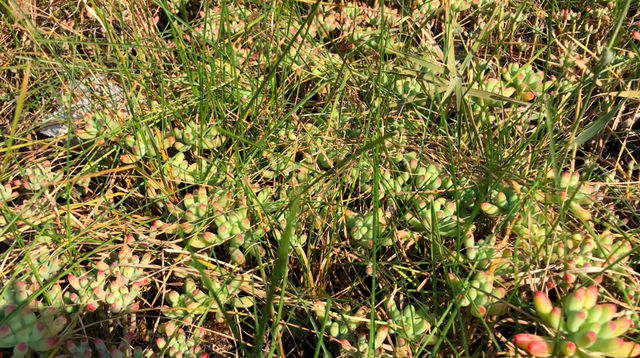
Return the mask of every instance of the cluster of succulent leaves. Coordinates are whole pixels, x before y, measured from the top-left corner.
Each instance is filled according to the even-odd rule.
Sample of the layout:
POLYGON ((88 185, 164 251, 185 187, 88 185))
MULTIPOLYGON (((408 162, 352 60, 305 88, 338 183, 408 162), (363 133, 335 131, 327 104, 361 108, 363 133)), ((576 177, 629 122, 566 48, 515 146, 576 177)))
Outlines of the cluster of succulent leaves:
POLYGON ((338 317, 331 318, 330 313, 327 309, 326 303, 321 301, 316 301, 313 308, 314 314, 320 325, 320 331, 328 333, 332 337, 339 340, 342 351, 351 356, 358 357, 367 357, 371 356, 378 357, 390 357, 382 348, 382 344, 387 337, 390 329, 385 325, 381 325, 375 329, 376 335, 372 346, 368 341, 368 334, 365 329, 358 331, 359 327, 367 320, 363 318, 365 311, 364 307, 360 308, 353 317, 342 315, 338 317))
POLYGON ((393 297, 389 297, 385 303, 385 310, 388 317, 389 333, 398 335, 397 345, 401 347, 409 344, 420 346, 423 342, 427 344, 433 344, 437 341, 438 337, 436 333, 431 331, 432 325, 434 318, 428 313, 424 307, 417 308, 413 305, 405 304, 403 308, 398 305, 393 297))
MULTIPOLYGON (((0 348, 13 348, 13 357, 26 357, 34 352, 45 352, 54 348, 59 340, 59 335, 66 327, 69 318, 57 308, 48 306, 43 302, 33 297, 34 289, 38 285, 30 285, 24 281, 13 281, 4 286, 0 300, 0 340, 0 348)), ((52 298, 54 292, 49 294, 48 298, 52 298)))
POLYGON ((95 140, 98 145, 102 144, 107 140, 116 141, 122 126, 127 116, 124 111, 119 111, 115 114, 108 110, 105 109, 100 111, 86 113, 83 117, 84 125, 75 131, 76 136, 82 140, 95 140))
POLYGON ((100 358, 122 358, 126 357, 143 358, 169 357, 174 358, 183 357, 206 358, 210 355, 203 351, 203 347, 195 342, 202 336, 202 330, 197 330, 188 338, 183 328, 176 328, 174 323, 170 321, 159 326, 159 333, 168 338, 160 337, 156 339, 153 348, 145 350, 138 346, 132 347, 133 337, 131 333, 126 333, 118 346, 114 344, 108 347, 106 343, 100 338, 95 339, 92 346, 88 339, 84 338, 77 341, 71 340, 66 340, 66 348, 71 357, 76 358, 83 358, 96 356, 100 358))
POLYGON ((327 303, 320 301, 316 301, 313 308, 314 314, 320 325, 320 329, 339 341, 341 349, 349 355, 359 357, 367 357, 372 355, 376 357, 391 357, 393 353, 383 349, 383 343, 390 337, 395 337, 396 353, 414 346, 436 343, 438 336, 432 329, 433 317, 422 307, 417 308, 409 303, 400 308, 392 296, 385 300, 384 306, 387 319, 377 321, 373 326, 365 314, 366 310, 364 306, 357 310, 353 316, 344 313, 336 314, 327 310, 327 303), (374 340, 371 345, 368 340, 368 331, 372 328, 375 332, 374 340), (367 329, 361 329, 364 324, 367 329))
MULTIPOLYGON (((382 232, 375 232, 376 229, 381 231, 384 230, 385 219, 384 212, 380 207, 377 212, 378 213, 372 212, 362 216, 351 211, 347 211, 346 216, 346 224, 349 231, 349 238, 351 245, 357 248, 372 249, 374 246, 374 238, 382 236, 382 232), (378 222, 374 224, 375 220, 378 222)), ((389 246, 393 244, 391 238, 385 238, 384 241, 380 241, 379 244, 383 246, 389 246)))
POLYGON ((106 343, 100 338, 93 339, 93 348, 92 346, 86 337, 76 341, 68 339, 65 344, 67 350, 71 357, 76 358, 84 358, 96 356, 100 358, 117 358, 132 357, 136 358, 151 357, 156 357, 158 354, 145 355, 140 347, 130 347, 134 336, 130 333, 126 333, 122 339, 122 342, 118 345, 114 344, 108 347, 106 343))
POLYGON ((27 357, 32 351, 41 352, 49 351, 55 347, 58 341, 58 334, 65 328, 68 318, 59 314, 56 309, 52 307, 36 312, 28 307, 22 309, 15 305, 6 305, 0 312, 0 321, 5 322, 0 328, 0 348, 13 348, 13 357, 27 357))
POLYGON ((559 357, 632 357, 640 355, 640 345, 634 342, 626 341, 619 337, 626 333, 633 325, 631 319, 624 317, 617 317, 617 307, 611 303, 597 304, 598 296, 598 287, 594 285, 587 288, 582 287, 573 291, 564 299, 562 308, 554 307, 549 298, 544 292, 539 291, 534 294, 534 302, 535 310, 546 326, 550 328, 551 337, 525 333, 517 334, 514 338, 514 342, 518 348, 523 349, 533 356, 542 357, 550 356, 559 357))
MULTIPOLYGON (((501 256, 495 249, 495 236, 491 236, 483 241, 476 243, 470 235, 465 243, 467 258, 483 260, 480 264, 480 269, 485 269, 489 258, 500 272, 514 271, 543 262, 558 262, 564 266, 563 283, 570 285, 579 280, 585 283, 593 282, 602 283, 604 269, 621 272, 629 268, 628 263, 632 245, 622 232, 597 226, 601 219, 592 213, 603 207, 604 187, 581 182, 579 172, 565 172, 557 179, 549 173, 549 188, 544 190, 528 188, 515 183, 510 186, 504 185, 494 190, 489 201, 480 204, 481 209, 487 216, 499 216, 506 220, 502 230, 516 239, 517 246, 502 250, 501 256), (556 218, 550 213, 561 213, 563 211, 587 229, 580 230, 568 225, 553 225, 556 218), (574 273, 579 268, 601 268, 600 272, 594 270, 574 273), (507 260, 519 264, 505 265, 507 260), (487 242, 494 246, 486 246, 487 242), (475 252, 480 250, 480 256, 475 252)), ((632 290, 623 289, 628 293, 637 290, 634 283, 632 290)), ((620 282, 616 277, 612 282, 620 282)), ((625 224, 618 221, 613 223, 625 224)))
MULTIPOLYGON (((167 198, 158 200, 157 205, 166 211, 165 222, 160 220, 155 221, 152 227, 152 231, 168 234, 175 234, 190 235, 187 241, 188 245, 196 249, 209 248, 228 243, 230 257, 235 263, 242 264, 246 260, 244 251, 259 256, 264 255, 264 249, 258 245, 258 239, 264 235, 264 230, 256 227, 248 200, 245 196, 230 189, 220 188, 211 194, 206 188, 202 187, 191 193, 187 193, 178 205, 174 204, 167 198)), ((151 197, 159 197, 154 189, 150 188, 151 197)))
POLYGON ((181 294, 174 290, 170 292, 166 295, 166 300, 169 305, 161 307, 161 312, 166 316, 170 318, 181 318, 183 322, 191 322, 194 316, 209 312, 215 312, 216 320, 221 323, 224 322, 225 317, 222 311, 227 303, 231 303, 235 308, 250 308, 253 304, 253 298, 249 296, 245 296, 239 297, 240 286, 249 279, 240 274, 235 277, 231 278, 228 283, 222 283, 217 280, 212 280, 211 285, 211 289, 205 292, 199 289, 195 281, 189 278, 185 280, 183 289, 184 293, 181 294))
POLYGON ((142 258, 132 253, 132 249, 124 245, 119 252, 107 261, 99 261, 95 263, 93 268, 78 276, 69 273, 67 278, 70 288, 63 296, 64 303, 68 312, 74 312, 83 311, 94 312, 104 305, 108 314, 118 314, 122 312, 136 311, 140 307, 136 300, 140 294, 141 287, 148 283, 143 267, 149 264, 152 256, 147 252, 142 258))
POLYGON ((156 350, 150 357, 161 356, 173 358, 185 357, 196 358, 207 358, 209 355, 199 343, 204 335, 204 330, 196 327, 193 333, 189 334, 182 328, 178 328, 171 320, 159 327, 159 332, 163 334, 168 338, 157 338, 155 342, 156 350))
POLYGON ((489 272, 478 271, 467 283, 452 273, 449 273, 449 280, 452 288, 461 307, 469 307, 469 312, 474 316, 480 318, 487 316, 500 316, 506 312, 507 306, 503 300, 507 292, 504 287, 496 287, 494 284, 495 276, 489 272))

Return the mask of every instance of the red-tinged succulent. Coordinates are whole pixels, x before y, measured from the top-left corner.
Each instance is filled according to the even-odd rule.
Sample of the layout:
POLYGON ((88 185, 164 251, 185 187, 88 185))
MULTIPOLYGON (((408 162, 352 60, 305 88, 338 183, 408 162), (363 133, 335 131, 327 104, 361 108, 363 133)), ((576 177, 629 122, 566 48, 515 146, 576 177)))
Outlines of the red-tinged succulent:
POLYGON ((347 219, 346 223, 349 230, 349 241, 354 247, 367 249, 368 250, 372 249, 376 244, 384 246, 388 246, 392 244, 390 237, 382 240, 382 233, 384 229, 385 222, 384 211, 380 208, 377 213, 371 212, 365 215, 360 215, 350 210, 346 214, 347 219), (378 222, 377 226, 379 242, 374 241, 375 224, 374 219, 375 217, 378 222))
POLYGON ((19 196, 18 192, 14 191, 12 186, 11 183, 7 183, 3 185, 0 185, 0 207, 1 207, 6 204, 19 196))
POLYGON ((189 150, 194 147, 204 150, 212 150, 220 146, 224 138, 218 132, 216 128, 205 125, 201 128, 192 122, 188 122, 183 128, 174 128, 174 134, 175 140, 174 147, 181 152, 189 150))
MULTIPOLYGON (((436 342, 438 338, 436 334, 432 333, 431 324, 433 318, 428 314, 424 308, 420 307, 417 310, 415 306, 406 304, 403 308, 398 307, 393 297, 389 297, 385 305, 385 310, 389 318, 388 334, 397 334, 399 338, 406 342, 416 343, 423 339, 428 344, 432 344, 436 342)), ((376 338, 376 344, 379 342, 376 338)), ((386 328, 386 325, 381 328, 386 328)))
POLYGON ((58 315, 56 308, 49 308, 44 310, 38 315, 29 308, 26 308, 20 312, 14 312, 18 307, 13 305, 9 305, 0 312, 0 322, 5 322, 0 328, 0 348, 14 348, 14 353, 13 357, 26 357, 31 351, 42 352, 48 351, 54 348, 58 341, 58 334, 63 330, 67 323, 67 317, 58 315))
POLYGON ((127 113, 121 110, 114 114, 107 110, 103 110, 93 113, 87 113, 82 117, 85 123, 83 128, 78 128, 75 132, 78 137, 83 140, 88 140, 97 139, 96 145, 100 145, 104 143, 104 139, 116 141, 118 132, 127 118, 127 113))
POLYGON ((73 358, 89 358, 93 357, 104 358, 123 358, 127 357, 142 358, 143 354, 141 347, 130 347, 133 340, 133 333, 127 333, 122 338, 122 342, 118 345, 111 345, 109 348, 102 339, 97 338, 92 342, 94 342, 96 354, 89 343, 88 339, 84 338, 77 343, 71 340, 66 340, 66 348, 73 358))
POLYGON ((99 309, 102 304, 106 305, 110 313, 119 313, 123 311, 129 311, 136 310, 138 306, 135 302, 140 293, 142 287, 149 281, 144 275, 144 266, 148 265, 152 258, 148 253, 141 257, 133 254, 131 247, 125 246, 117 253, 105 261, 99 261, 95 264, 93 269, 79 277, 69 273, 67 277, 71 289, 66 291, 63 296, 64 302, 68 304, 66 308, 69 313, 83 309, 93 312, 99 309))
POLYGON ((154 133, 148 128, 144 128, 124 137, 124 144, 129 149, 129 153, 122 155, 121 158, 122 162, 128 164, 136 162, 148 156, 154 157, 165 151, 175 144, 175 138, 170 136, 166 137, 161 134, 154 133))
POLYGON ((40 190, 48 183, 54 182, 62 177, 63 172, 54 173, 52 170, 52 165, 50 161, 46 160, 41 163, 34 164, 24 170, 24 176, 21 183, 24 188, 30 191, 36 192, 40 190))
POLYGON ((508 307, 502 300, 506 295, 506 290, 502 287, 494 287, 494 275, 484 271, 479 271, 467 284, 454 274, 449 272, 449 281, 456 295, 456 299, 460 302, 460 307, 469 307, 470 313, 474 316, 480 318, 486 316, 499 316, 505 313, 508 307))
POLYGON ((416 19, 421 19, 430 18, 434 16, 436 12, 441 6, 440 0, 420 0, 416 2, 412 15, 416 19))
POLYGON ((492 216, 509 214, 513 215, 512 210, 518 206, 520 201, 518 194, 514 189, 507 187, 503 187, 492 192, 492 201, 482 203, 480 207, 483 212, 489 216, 492 216))
MULTIPOLYGON (((515 90, 514 88, 505 86, 505 84, 499 79, 491 78, 487 78, 484 82, 478 83, 474 83, 473 88, 486 92, 490 94, 496 94, 505 97, 509 97, 514 94, 515 90)), ((483 107, 485 106, 490 108, 499 107, 507 104, 497 96, 492 96, 493 98, 479 97, 471 95, 472 100, 479 105, 483 107)))
POLYGON ((516 98, 525 101, 529 101, 545 92, 551 87, 552 81, 544 81, 545 77, 543 71, 535 71, 531 65, 527 64, 521 67, 518 64, 512 63, 502 69, 502 75, 508 86, 515 90, 516 98))
POLYGON ((253 306, 253 298, 248 296, 242 297, 236 297, 240 290, 240 286, 248 279, 241 275, 237 275, 226 284, 221 283, 215 279, 211 283, 213 291, 206 293, 198 288, 195 281, 189 278, 185 282, 183 295, 176 291, 172 291, 166 295, 166 301, 171 306, 165 306, 161 307, 161 312, 166 316, 172 318, 181 318, 190 317, 207 312, 215 312, 217 321, 224 322, 224 317, 218 303, 224 305, 230 301, 236 308, 247 308, 253 306))
POLYGON ((597 286, 591 286, 587 288, 578 288, 565 298, 562 309, 553 306, 548 296, 542 292, 535 292, 534 297, 534 307, 544 323, 556 333, 557 337, 544 337, 527 333, 517 334, 514 338, 514 344, 535 357, 635 357, 640 355, 640 344, 626 341, 619 337, 631 328, 632 324, 631 320, 625 317, 615 318, 617 310, 614 304, 597 304, 598 292, 597 286))
POLYGON ((176 327, 173 322, 168 322, 159 327, 159 331, 167 336, 167 339, 161 337, 156 339, 156 344, 158 356, 170 357, 171 358, 187 357, 200 358, 208 358, 209 354, 204 352, 203 348, 199 343, 202 337, 204 331, 198 329, 191 335, 187 335, 184 329, 176 327))

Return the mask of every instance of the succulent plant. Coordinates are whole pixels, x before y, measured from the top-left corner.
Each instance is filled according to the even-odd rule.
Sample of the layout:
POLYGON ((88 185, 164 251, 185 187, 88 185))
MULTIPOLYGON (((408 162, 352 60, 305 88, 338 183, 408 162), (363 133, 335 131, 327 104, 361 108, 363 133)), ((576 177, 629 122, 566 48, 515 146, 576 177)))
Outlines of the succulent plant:
POLYGON ((25 174, 21 182, 23 187, 28 190, 33 191, 38 191, 42 189, 44 184, 49 182, 53 182, 57 180, 62 177, 63 173, 59 171, 57 174, 52 172, 51 161, 46 160, 41 163, 37 163, 32 165, 25 169, 25 174))
POLYGON ((172 291, 165 297, 170 306, 163 306, 160 311, 166 316, 170 318, 185 318, 211 311, 216 313, 216 320, 223 323, 225 318, 218 303, 224 305, 230 302, 237 308, 250 308, 253 304, 253 298, 248 296, 238 297, 242 283, 247 280, 241 275, 237 275, 226 284, 222 284, 216 280, 212 280, 213 291, 208 294, 198 288, 194 280, 189 278, 184 282, 184 293, 181 294, 176 291, 172 291))
MULTIPOLYGON (((562 284, 568 287, 578 282, 585 284, 602 283, 607 276, 600 270, 594 269, 607 267, 614 270, 627 270, 626 264, 631 247, 626 240, 615 241, 610 231, 604 231, 598 234, 595 228, 588 234, 577 232, 570 226, 564 223, 558 225, 554 224, 559 211, 565 206, 577 217, 585 221, 602 222, 597 218, 593 218, 589 207, 601 202, 604 195, 600 185, 593 185, 589 183, 582 183, 578 173, 565 172, 556 181, 551 171, 548 176, 551 186, 545 190, 537 189, 531 190, 514 182, 511 187, 502 186, 494 191, 490 201, 482 204, 481 208, 488 216, 507 215, 506 225, 502 225, 506 235, 516 236, 517 247, 504 250, 503 257, 517 263, 509 269, 524 269, 528 265, 535 265, 539 262, 557 262, 564 265, 562 284), (608 267, 619 259, 623 258, 618 264, 608 267), (590 236, 595 233, 595 237, 590 236)), ((493 262, 506 262, 501 258, 494 258, 493 262)), ((500 264, 496 269, 509 268, 500 264)), ((480 261, 480 268, 485 268, 484 263, 480 261)))
POLYGON ((456 295, 461 307, 470 307, 470 313, 474 316, 480 318, 486 316, 500 316, 505 312, 507 307, 505 303, 500 301, 506 294, 506 290, 502 287, 494 287, 494 276, 491 272, 478 271, 471 280, 467 283, 462 280, 453 273, 448 274, 449 281, 456 295))
MULTIPOLYGON (((11 209, 8 204, 11 201, 16 198, 19 194, 11 189, 13 188, 10 183, 4 185, 0 185, 0 225, 4 226, 7 222, 4 215, 10 215, 11 209)), ((4 241, 4 236, 0 236, 0 241, 4 241)))
POLYGON ((381 27, 384 21, 386 28, 397 27, 400 20, 401 20, 401 16, 396 8, 391 8, 387 6, 377 7, 372 7, 364 5, 362 7, 364 11, 364 16, 369 25, 373 27, 381 27))
MULTIPOLYGON (((27 299, 33 292, 30 288, 26 281, 19 280, 10 284, 6 284, 2 293, 2 296, 0 296, 0 310, 1 310, 9 306, 18 306, 24 303, 27 299)), ((26 305, 28 308, 35 309, 39 307, 41 303, 36 299, 34 299, 26 305)))
MULTIPOLYGON (((373 167, 370 160, 363 156, 358 158, 357 162, 350 168, 349 172, 349 176, 352 182, 359 188, 360 192, 368 194, 372 192, 373 188, 373 167)), ((382 190, 380 199, 384 193, 382 190)))
POLYGON ((395 172, 385 169, 383 169, 379 178, 381 187, 381 192, 385 195, 392 195, 397 198, 403 199, 408 197, 412 194, 411 178, 412 180, 411 173, 407 171, 395 172))
POLYGON ((590 245, 593 249, 593 256, 599 258, 603 259, 602 266, 620 272, 626 271, 623 267, 629 260, 629 255, 633 248, 631 242, 630 242, 619 235, 614 235, 610 230, 605 230, 599 235, 597 244, 592 240, 590 245))
POLYGON ((238 264, 245 262, 245 256, 240 248, 244 248, 254 255, 264 255, 264 249, 257 245, 258 240, 264 233, 263 229, 254 228, 251 222, 246 198, 242 196, 234 197, 232 191, 220 189, 210 198, 206 188, 201 188, 191 193, 186 194, 183 201, 178 206, 167 200, 157 203, 162 207, 167 207, 169 223, 158 220, 152 226, 152 231, 159 231, 172 234, 179 232, 193 234, 188 240, 190 247, 201 248, 216 246, 228 242, 231 258, 238 264), (197 224, 203 224, 205 230, 197 230, 197 224), (209 218, 213 218, 213 224, 204 220, 209 218), (214 232, 204 231, 209 228, 214 232))
POLYGON ((19 306, 23 305, 36 313, 40 312, 50 307, 60 307, 64 305, 62 298, 62 287, 56 283, 46 287, 41 297, 32 298, 29 302, 25 301, 41 288, 41 285, 30 277, 27 279, 10 282, 5 285, 4 290, 0 292, 0 310, 10 306, 19 306), (43 302, 40 298, 47 299, 43 302))
POLYGON ((212 150, 221 146, 224 139, 218 132, 215 127, 209 126, 201 130, 194 122, 187 122, 182 129, 180 128, 174 128, 174 132, 175 142, 174 146, 178 151, 183 152, 195 147, 201 150, 212 150))
POLYGON ((7 183, 4 185, 0 185, 0 207, 5 206, 11 201, 19 196, 18 192, 14 191, 12 186, 11 183, 7 183))
POLYGON ((499 1, 493 0, 456 0, 451 3, 452 10, 457 11, 465 11, 473 7, 482 8, 486 6, 497 6, 499 1))
MULTIPOLYGON (((300 164, 293 161, 292 158, 296 155, 291 148, 283 148, 279 155, 273 153, 269 151, 265 151, 261 154, 265 160, 265 165, 261 172, 262 176, 267 179, 274 179, 278 174, 288 179, 292 173, 300 172, 300 164)), ((305 164, 313 161, 311 160, 305 160, 305 164)))
POLYGON ((480 2, 480 0, 454 0, 453 2, 452 0, 450 6, 453 11, 460 12, 465 11, 469 9, 474 5, 478 5, 480 2))
POLYGON ((0 348, 13 348, 13 357, 24 357, 29 355, 31 351, 42 352, 48 351, 54 348, 58 341, 58 335, 65 327, 67 322, 67 318, 58 314, 57 310, 53 306, 42 311, 37 316, 28 306, 18 313, 17 306, 9 305, 4 308, 0 313, 0 322, 4 322, 0 329, 0 348))
POLYGON ((604 205, 604 214, 600 217, 593 217, 592 219, 595 224, 601 224, 606 223, 615 227, 626 227, 629 223, 629 218, 619 215, 619 209, 612 204, 607 204, 609 205, 604 205))
POLYGON ((98 139, 97 145, 103 144, 105 139, 112 140, 116 140, 118 132, 127 116, 125 112, 121 110, 114 114, 110 111, 106 109, 100 111, 87 113, 83 114, 84 127, 76 129, 75 133, 81 140, 87 140, 98 139))
POLYGON ((512 63, 502 68, 502 75, 508 86, 514 89, 517 98, 524 101, 531 101, 535 96, 539 96, 550 88, 553 82, 551 81, 545 81, 544 73, 541 71, 536 72, 530 64, 527 64, 522 67, 515 63, 512 63))
MULTIPOLYGON (((474 83, 472 87, 489 93, 497 94, 504 97, 509 97, 515 92, 514 88, 507 87, 501 80, 493 78, 487 78, 484 82, 480 83, 474 83)), ((476 103, 481 107, 491 107, 489 108, 499 107, 503 106, 505 102, 499 99, 490 99, 471 96, 472 100, 476 103)))
POLYGON ((181 294, 174 290, 168 293, 165 297, 170 306, 163 306, 160 311, 166 316, 170 318, 178 318, 190 316, 207 312, 208 308, 206 302, 208 298, 207 294, 197 288, 195 281, 189 278, 184 282, 184 293, 181 294))
POLYGON ((136 282, 129 287, 126 283, 126 279, 123 276, 119 275, 107 285, 107 280, 105 274, 100 271, 96 275, 84 276, 79 278, 71 274, 68 277, 68 281, 74 292, 68 291, 64 293, 64 301, 68 304, 67 309, 70 312, 79 311, 85 307, 89 312, 93 312, 97 310, 102 302, 108 303, 110 313, 118 313, 124 310, 135 309, 136 307, 133 302, 140 292, 140 284, 136 282))
POLYGON ((569 9, 563 9, 561 10, 553 12, 553 16, 554 20, 558 20, 566 22, 573 22, 581 18, 581 14, 573 11, 569 9))
POLYGON ((465 251, 465 255, 468 260, 472 262, 477 262, 477 269, 482 270, 488 270, 491 266, 494 260, 499 257, 499 253, 496 247, 495 248, 496 240, 495 235, 491 234, 485 239, 476 240, 472 232, 468 232, 465 237, 464 243, 465 251))
MULTIPOLYGON (((418 166, 413 173, 413 182, 416 190, 421 191, 425 191, 436 190, 443 186, 443 181, 442 174, 435 165, 432 164, 426 167, 422 166, 418 166)), ((448 184, 447 183, 448 179, 445 179, 444 184, 445 188, 448 184)))
POLYGON ((412 14, 414 18, 419 19, 427 19, 433 17, 438 9, 442 6, 440 0, 419 0, 415 2, 415 6, 412 14))
POLYGON ((585 238, 580 233, 575 233, 570 236, 561 237, 561 241, 552 243, 550 250, 542 250, 542 255, 550 254, 552 260, 559 260, 565 263, 565 266, 569 269, 574 269, 577 267, 583 267, 586 265, 590 265, 592 261, 591 258, 597 250, 596 248, 596 244, 593 238, 589 236, 585 238))
MULTIPOLYGON (((361 323, 358 319, 353 319, 349 316, 343 315, 339 318, 333 317, 327 312, 326 303, 318 300, 314 302, 313 311, 316 318, 324 328, 326 332, 330 334, 334 338, 347 340, 347 345, 350 338, 351 339, 353 334, 360 324, 361 323)), ((363 317, 365 312, 364 305, 355 313, 354 317, 359 318, 363 317)))
POLYGON ((339 15, 332 8, 327 11, 322 11, 316 15, 312 24, 309 29, 309 35, 312 37, 318 37, 323 40, 329 38, 334 31, 340 27, 339 19, 339 15))
POLYGON ((520 200, 518 196, 519 190, 515 190, 509 187, 502 186, 501 188, 493 191, 491 201, 487 202, 481 204, 481 210, 486 214, 491 216, 511 214, 512 218, 515 214, 512 210, 517 207, 520 200))
POLYGON ((372 249, 376 243, 378 243, 383 246, 388 246, 392 245, 392 241, 391 237, 382 238, 386 221, 384 210, 382 208, 378 208, 377 216, 378 224, 374 224, 375 216, 373 211, 365 215, 361 215, 349 210, 346 213, 346 224, 349 231, 349 237, 350 243, 356 247, 367 249, 372 249), (374 237, 375 226, 377 226, 377 237, 374 237))
POLYGON ((635 282, 628 282, 631 280, 625 279, 616 279, 615 282, 615 286, 621 294, 623 303, 628 301, 632 303, 637 303, 640 296, 640 285, 637 281, 635 282))
POLYGON ((126 135, 123 142, 130 152, 121 156, 121 161, 125 163, 135 163, 148 156, 154 157, 162 153, 166 153, 167 149, 173 146, 175 142, 175 137, 167 136, 159 132, 154 133, 149 127, 144 127, 135 130, 133 134, 126 135))
POLYGON ((317 138, 312 141, 311 147, 307 149, 306 153, 311 157, 320 168, 327 170, 332 168, 334 164, 340 161, 340 152, 336 149, 332 147, 320 149, 318 148, 322 148, 322 138, 317 138))
MULTIPOLYGON (((591 220, 592 215, 585 207, 592 206, 594 203, 602 201, 603 195, 599 190, 599 187, 588 183, 581 183, 579 172, 563 172, 556 188, 556 192, 552 193, 547 193, 538 196, 542 203, 551 203, 549 202, 562 203, 569 202, 569 209, 578 217, 583 220, 587 221, 591 220)), ((554 179, 554 175, 551 171, 547 177, 550 179, 554 179)))
POLYGON ((634 357, 640 355, 640 345, 620 338, 632 325, 631 319, 624 317, 616 318, 617 309, 614 304, 597 304, 598 294, 598 286, 590 286, 586 288, 579 288, 569 294, 564 300, 562 309, 553 306, 548 296, 543 292, 536 292, 533 300, 536 311, 544 323, 548 326, 555 337, 548 337, 525 333, 517 334, 514 338, 515 345, 534 356, 543 357, 549 356, 572 357, 634 357))
POLYGON ((579 234, 574 234, 571 239, 567 239, 557 244, 556 251, 552 256, 552 260, 560 260, 567 271, 563 277, 563 282, 569 285, 579 282, 589 284, 594 282, 600 284, 612 282, 619 292, 630 300, 637 298, 638 286, 634 280, 629 279, 622 275, 614 274, 628 272, 632 269, 628 264, 632 247, 631 243, 618 235, 613 235, 609 230, 605 230, 595 238, 589 236, 583 237, 579 234), (582 268, 592 270, 578 270, 582 268), (597 268, 602 270, 593 270, 597 268))
POLYGON ((351 357, 365 358, 366 357, 387 358, 393 357, 382 350, 382 345, 389 332, 389 328, 386 326, 380 326, 377 330, 375 335, 373 347, 373 352, 371 352, 371 346, 368 341, 368 334, 365 332, 360 332, 357 336, 356 346, 351 345, 347 339, 341 339, 341 349, 351 357))
POLYGON ((85 308, 90 312, 96 311, 102 303, 106 304, 109 312, 115 314, 125 311, 133 311, 138 309, 138 305, 135 300, 141 292, 141 288, 149 281, 144 276, 144 266, 149 264, 151 257, 148 253, 141 258, 132 254, 131 249, 125 246, 119 253, 110 260, 111 263, 100 261, 95 264, 95 270, 91 270, 80 277, 69 274, 67 278, 71 289, 63 294, 63 299, 68 304, 67 311, 76 312, 85 308))
POLYGON ((431 325, 432 317, 422 307, 417 309, 412 305, 406 305, 400 310, 393 297, 389 297, 386 301, 385 306, 386 313, 389 318, 388 323, 389 334, 396 334, 399 336, 398 341, 398 345, 403 346, 409 343, 420 345, 422 340, 425 339, 425 343, 432 344, 437 341, 437 335, 431 333, 431 325))
MULTIPOLYGON (((216 231, 214 240, 226 240, 230 238, 229 245, 229 251, 232 259, 239 264, 243 263, 245 259, 243 254, 241 248, 254 255, 262 256, 265 252, 263 248, 259 245, 259 238, 264 235, 264 230, 253 227, 249 213, 249 208, 247 203, 247 199, 243 196, 238 196, 233 201, 228 203, 223 210, 216 209, 214 219, 216 231)), ((214 201, 219 202, 218 198, 223 196, 215 196, 214 201)), ((225 201, 229 194, 223 194, 225 201)))
MULTIPOLYGON (((454 237, 460 234, 464 234, 464 230, 465 221, 457 215, 457 207, 456 203, 443 197, 435 199, 431 196, 427 196, 426 200, 419 198, 414 199, 414 213, 410 212, 405 215, 405 220, 409 226, 414 230, 431 234, 436 233, 440 236, 445 237, 454 237)), ((469 231, 474 229, 473 225, 467 229, 469 231)))
POLYGON ((114 345, 107 347, 104 341, 98 338, 94 340, 95 347, 99 358, 124 358, 128 357, 137 358, 143 358, 144 356, 143 352, 141 347, 133 347, 135 348, 130 347, 133 337, 131 333, 127 333, 123 338, 123 342, 121 342, 118 346, 114 345))
POLYGON ((284 204, 278 201, 284 198, 282 191, 275 193, 271 187, 255 185, 253 190, 256 196, 256 206, 262 211, 268 214, 274 213, 275 211, 284 206, 284 204))
POLYGON ((67 340, 65 344, 68 352, 74 358, 91 358, 93 355, 93 351, 91 347, 87 338, 81 338, 77 343, 72 340, 67 340))
POLYGON ((387 31, 383 32, 373 31, 371 26, 366 26, 364 27, 356 27, 353 31, 349 33, 352 42, 367 55, 372 56, 379 56, 381 53, 386 54, 394 54, 402 49, 403 44, 399 38, 392 33, 387 31))
MULTIPOLYGON (((94 340, 95 349, 97 352, 96 356, 100 358, 123 358, 127 357, 142 358, 144 357, 143 350, 139 347, 131 348, 131 344, 133 340, 133 335, 130 333, 126 333, 122 339, 122 341, 118 346, 114 345, 108 347, 103 340, 98 338, 94 340)), ((66 347, 72 358, 89 358, 94 356, 94 351, 91 347, 87 338, 82 338, 77 343, 72 340, 66 340, 66 347)))
POLYGON ((199 178, 201 172, 206 172, 209 166, 205 159, 201 159, 197 162, 191 163, 187 161, 183 152, 179 152, 174 156, 169 159, 163 164, 162 171, 164 176, 171 179, 178 179, 185 182, 195 182, 197 177, 199 178))
MULTIPOLYGON (((290 242, 295 249, 299 251, 306 242, 307 240, 307 234, 299 234, 298 224, 294 223, 292 226, 292 234, 290 238, 290 242)), ((274 236, 279 243, 285 230, 288 222, 289 212, 285 212, 280 215, 277 226, 273 231, 274 236)))
MULTIPOLYGON (((339 320, 333 320, 330 318, 325 319, 327 320, 321 321, 324 325, 326 331, 333 337, 337 339, 346 339, 351 336, 352 330, 350 325, 339 320)), ((321 320, 325 317, 316 317, 321 320)))
MULTIPOLYGON (((392 88, 400 97, 405 98, 412 100, 412 103, 416 105, 423 106, 427 103, 427 98, 420 98, 421 95, 425 93, 423 86, 416 78, 412 77, 403 77, 396 80, 392 88)), ((434 89, 430 83, 426 84, 428 92, 434 89)))
POLYGON ((129 245, 125 245, 116 253, 112 253, 111 257, 106 261, 98 261, 95 265, 97 269, 108 275, 122 276, 129 282, 138 282, 142 285, 144 285, 149 281, 144 277, 145 273, 145 269, 144 266, 149 265, 152 259, 150 254, 146 253, 141 257, 135 255, 133 250, 129 245))
POLYGON ((187 335, 183 328, 179 328, 172 322, 168 322, 159 326, 159 331, 167 336, 167 338, 159 338, 155 341, 158 350, 154 355, 175 358, 208 358, 209 354, 204 351, 202 346, 198 344, 204 335, 205 331, 201 328, 196 328, 192 335, 187 335))
MULTIPOLYGON (((176 205, 167 199, 156 202, 159 207, 168 209, 168 218, 171 223, 183 223, 182 228, 186 233, 190 233, 194 231, 197 223, 213 213, 214 207, 213 201, 209 199, 209 194, 205 186, 185 195, 183 200, 180 204, 176 205)), ((231 202, 230 191, 227 195, 219 196, 215 207, 225 208, 231 202)), ((168 226, 162 230, 169 231, 168 226)))
POLYGON ((365 20, 365 6, 361 6, 355 5, 357 6, 352 6, 344 7, 340 15, 343 23, 343 29, 353 28, 353 26, 359 25, 363 25, 365 20))
POLYGON ((52 240, 48 234, 43 233, 35 240, 42 245, 38 248, 32 250, 29 254, 33 261, 34 271, 28 266, 27 271, 29 276, 35 276, 37 273, 37 277, 30 277, 31 284, 36 284, 40 280, 45 283, 57 275, 66 259, 66 256, 55 254, 46 244, 52 240))
MULTIPOLYGON (((411 152, 403 153, 399 152, 390 158, 392 162, 396 163, 400 168, 400 175, 396 176, 394 186, 394 193, 401 193, 403 190, 409 192, 413 189, 419 192, 436 190, 440 188, 450 188, 453 184, 452 180, 444 174, 441 168, 432 163, 420 162, 417 152, 411 152), (408 186, 409 182, 412 186, 408 186)), ((387 179, 387 171, 382 175, 387 179)))

